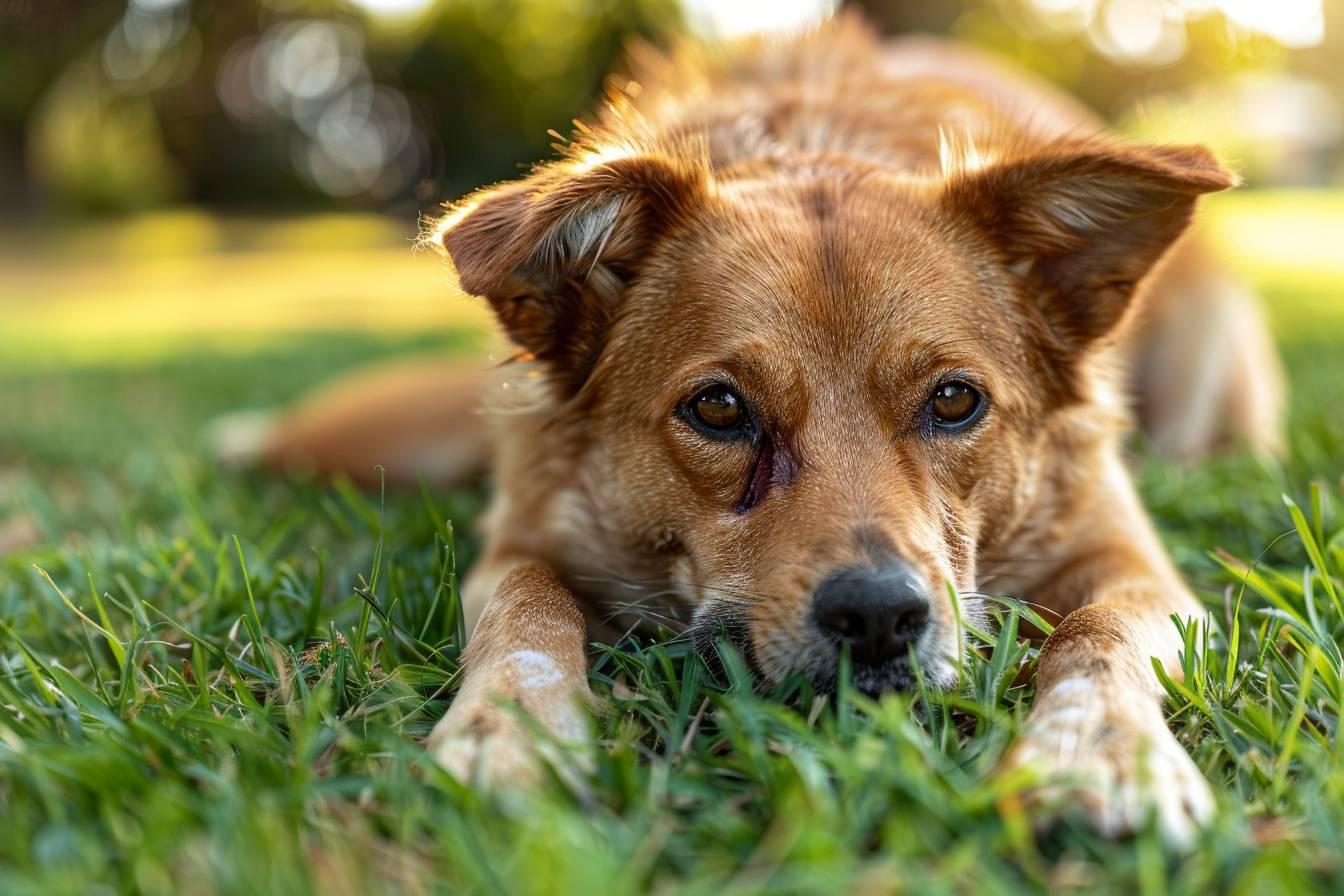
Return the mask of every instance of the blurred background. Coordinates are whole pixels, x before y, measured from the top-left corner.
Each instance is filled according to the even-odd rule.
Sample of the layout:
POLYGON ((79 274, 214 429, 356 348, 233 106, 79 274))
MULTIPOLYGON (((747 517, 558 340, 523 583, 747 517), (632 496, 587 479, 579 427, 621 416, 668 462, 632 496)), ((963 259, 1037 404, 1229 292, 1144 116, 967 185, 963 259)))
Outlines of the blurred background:
MULTIPOLYGON (((221 409, 270 405, 345 367, 376 357, 478 342, 487 322, 479 304, 452 292, 440 260, 412 250, 419 216, 481 184, 515 176, 584 116, 632 38, 664 44, 687 31, 713 38, 797 27, 835 13, 829 0, 0 0, 0 524, 14 495, 15 469, 122 464, 167 431, 198 455, 200 423, 221 409)), ((1231 260, 1269 297, 1275 327, 1287 346, 1316 346, 1344 314, 1344 0, 848 0, 886 33, 936 32, 992 49, 1076 93, 1126 133, 1152 139, 1208 142, 1246 176, 1249 188, 1210 201, 1206 223, 1231 260)), ((1318 350, 1296 347, 1292 364, 1310 364, 1318 350)))
MULTIPOLYGON (((31 335, 78 325, 87 343, 186 330, 200 335, 336 324, 418 326, 452 311, 428 282, 435 275, 406 250, 420 213, 482 184, 514 176, 586 112, 632 37, 663 44, 685 30, 718 37, 803 25, 834 12, 826 0, 0 0, 0 315, 31 335), (378 248, 398 253, 373 263, 378 248)), ((997 51, 1067 87, 1128 132, 1157 139, 1206 141, 1236 163, 1255 188, 1325 188, 1344 180, 1344 4, 1317 0, 859 0, 852 2, 886 33, 917 31, 947 34, 997 51)), ((1283 238, 1278 226, 1254 229, 1251 238, 1283 238)))
MULTIPOLYGON (((799 27, 835 11, 830 0, 0 0, 0 315, 31 334, 79 326, 87 341, 186 330, 200 334, 363 323, 413 327, 448 313, 471 313, 436 296, 433 270, 406 251, 419 214, 485 183, 509 178, 540 157, 590 107, 630 39, 665 43, 686 30, 713 37, 799 27), (369 257, 383 248, 398 257, 369 257)), ((1075 92, 1125 131, 1157 140, 1204 140, 1236 164, 1254 188, 1326 188, 1344 181, 1344 3, 1310 0, 857 0, 850 2, 887 33, 918 31, 945 34, 993 49, 1075 92)), ((1239 230, 1242 239, 1284 238, 1282 226, 1239 230)))
MULTIPOLYGON (((227 214, 338 210, 377 211, 412 221, 419 209, 504 177, 548 152, 550 130, 569 131, 572 118, 584 114, 632 36, 663 43, 683 29, 721 35, 797 26, 831 11, 824 0, 134 0, 3 0, 0 37, 0 208, 8 219, 118 215, 187 205, 227 214)), ((1124 127, 1168 137, 1205 139, 1238 160, 1255 185, 1324 185, 1344 176, 1340 98, 1344 90, 1344 28, 1329 28, 1332 10, 1318 0, 863 0, 853 3, 885 32, 940 32, 997 50, 1066 87, 1124 127)))

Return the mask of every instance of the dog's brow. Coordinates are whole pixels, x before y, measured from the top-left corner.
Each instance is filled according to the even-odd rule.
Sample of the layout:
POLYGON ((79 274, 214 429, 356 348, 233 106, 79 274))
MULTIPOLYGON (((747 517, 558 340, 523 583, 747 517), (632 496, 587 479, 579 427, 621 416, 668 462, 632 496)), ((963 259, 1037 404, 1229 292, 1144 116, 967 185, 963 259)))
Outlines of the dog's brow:
POLYGON ((974 370, 982 366, 985 350, 978 339, 966 337, 933 342, 915 339, 890 340, 871 358, 869 375, 879 393, 887 395, 898 393, 915 384, 922 384, 944 372, 974 370))

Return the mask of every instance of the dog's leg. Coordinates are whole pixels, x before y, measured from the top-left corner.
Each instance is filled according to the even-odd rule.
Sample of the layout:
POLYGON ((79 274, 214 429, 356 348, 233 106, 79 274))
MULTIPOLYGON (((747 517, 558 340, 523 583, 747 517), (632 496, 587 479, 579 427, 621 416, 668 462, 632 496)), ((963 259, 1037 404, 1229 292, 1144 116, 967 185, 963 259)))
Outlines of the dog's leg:
POLYGON ((1021 739, 1004 760, 1008 768, 1028 766, 1043 774, 1043 785, 1031 796, 1046 818, 1056 808, 1078 807, 1097 831, 1110 836, 1135 830, 1153 810, 1164 839, 1176 846, 1186 845, 1214 807, 1207 781, 1167 727, 1162 709, 1162 690, 1151 663, 1155 656, 1175 678, 1182 640, 1170 616, 1200 619, 1203 611, 1165 557, 1134 498, 1122 494, 1118 513, 1112 517, 1108 534, 1077 551, 1032 598, 1061 609, 1074 608, 1047 638, 1039 656, 1036 698, 1021 739))
POLYGON ((435 759, 459 780, 494 788, 524 788, 537 782, 546 760, 564 775, 575 767, 555 748, 556 744, 584 742, 589 738, 587 704, 592 698, 587 681, 586 624, 573 596, 544 565, 533 563, 517 566, 505 574, 486 578, 500 581, 481 613, 463 660, 464 681, 450 709, 431 734, 428 747, 435 759), (530 724, 539 725, 547 737, 537 737, 530 724))

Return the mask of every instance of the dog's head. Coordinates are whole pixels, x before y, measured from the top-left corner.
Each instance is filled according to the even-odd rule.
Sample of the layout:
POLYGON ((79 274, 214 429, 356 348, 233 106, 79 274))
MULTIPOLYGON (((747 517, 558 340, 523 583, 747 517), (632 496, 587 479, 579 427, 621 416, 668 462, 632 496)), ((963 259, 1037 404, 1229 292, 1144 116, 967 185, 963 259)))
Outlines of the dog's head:
POLYGON ((1099 402, 1093 363, 1129 308, 1136 284, 1184 228, 1199 194, 1231 186, 1234 179, 1200 148, 1130 148, 1092 142, 1061 142, 994 163, 925 179, 846 160, 713 173, 701 162, 661 153, 610 153, 556 163, 523 180, 480 193, 441 221, 434 237, 451 256, 466 291, 488 298, 508 334, 550 374, 554 414, 582 421, 585 447, 573 476, 621 569, 640 568, 693 603, 699 632, 725 625, 767 677, 801 670, 823 687, 833 682, 841 647, 850 646, 857 686, 871 692, 912 683, 911 656, 936 685, 954 681, 960 631, 952 592, 975 588, 978 554, 1023 518, 1041 470, 1044 437, 1058 415, 1099 402))

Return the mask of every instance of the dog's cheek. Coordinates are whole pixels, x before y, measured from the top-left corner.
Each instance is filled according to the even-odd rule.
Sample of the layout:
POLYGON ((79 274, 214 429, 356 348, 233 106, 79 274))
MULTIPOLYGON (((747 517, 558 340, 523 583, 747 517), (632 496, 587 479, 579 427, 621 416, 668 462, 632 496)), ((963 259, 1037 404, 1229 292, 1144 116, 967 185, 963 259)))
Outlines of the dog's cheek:
POLYGON ((756 596, 749 609, 751 637, 759 669, 775 680, 797 671, 812 673, 819 661, 833 662, 830 646, 819 641, 810 623, 813 592, 816 586, 816 570, 807 564, 795 564, 762 556, 757 568, 746 573, 755 583, 756 596), (821 658, 812 654, 819 649, 821 658))
POLYGON ((662 493, 671 493, 675 510, 692 511, 701 516, 718 512, 734 512, 750 482, 756 454, 749 444, 734 442, 713 442, 691 431, 684 425, 672 422, 666 451, 656 450, 645 454, 646 461, 640 465, 641 480, 651 487, 657 487, 662 493), (668 476, 669 470, 674 470, 678 475, 668 476))
POLYGON ((1032 439, 1026 438, 1017 419, 1006 420, 998 419, 992 428, 976 440, 948 471, 950 489, 955 495, 960 510, 959 518, 966 530, 978 531, 990 521, 1001 520, 1012 514, 1021 483, 1028 479, 1033 459, 1032 439))

